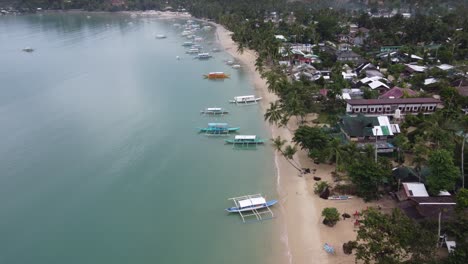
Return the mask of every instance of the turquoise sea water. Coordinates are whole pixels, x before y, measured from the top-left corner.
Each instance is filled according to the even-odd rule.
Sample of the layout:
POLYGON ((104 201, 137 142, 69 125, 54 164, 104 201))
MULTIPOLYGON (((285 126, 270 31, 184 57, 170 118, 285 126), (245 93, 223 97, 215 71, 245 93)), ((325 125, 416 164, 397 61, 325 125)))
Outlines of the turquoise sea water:
MULTIPOLYGON (((226 198, 244 194, 261 192, 275 199, 275 174, 271 146, 265 145, 253 150, 237 150, 223 143, 225 138, 214 138, 198 134, 196 128, 216 120, 241 127, 241 134, 257 134, 265 138, 269 137, 259 106, 237 107, 226 102, 235 95, 254 94, 247 74, 230 68, 222 61, 230 58, 226 53, 215 53, 213 59, 206 61, 193 60, 181 45, 186 40, 172 24, 185 22, 136 17, 120 14, 52 14, 0 17, 0 263, 68 263, 270 263, 272 252, 279 240, 272 232, 275 220, 242 225, 239 216, 226 214, 223 210, 232 204, 226 198), (199 115, 201 109, 212 106, 227 107, 232 113, 222 118, 212 118, 199 115), (201 75, 211 71, 224 71, 231 74, 231 79, 220 81, 204 80, 201 75), (21 52, 26 45, 35 48, 33 53, 21 52), (168 39, 155 39, 155 34, 166 34, 168 39)), ((214 31, 199 34, 206 39, 202 45, 210 49, 216 47, 214 31)))

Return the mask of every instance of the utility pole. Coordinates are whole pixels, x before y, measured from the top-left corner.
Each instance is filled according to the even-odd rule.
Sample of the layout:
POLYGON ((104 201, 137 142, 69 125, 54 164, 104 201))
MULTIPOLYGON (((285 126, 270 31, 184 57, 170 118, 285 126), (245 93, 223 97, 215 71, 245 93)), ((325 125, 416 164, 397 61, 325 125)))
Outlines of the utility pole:
POLYGON ((375 163, 377 163, 378 156, 377 151, 377 139, 378 129, 376 126, 375 131, 375 163))
POLYGON ((464 151, 465 143, 467 139, 467 135, 465 132, 463 135, 463 139, 461 151, 461 170, 462 184, 462 188, 464 188, 465 187, 464 182, 465 182, 464 165, 464 151))

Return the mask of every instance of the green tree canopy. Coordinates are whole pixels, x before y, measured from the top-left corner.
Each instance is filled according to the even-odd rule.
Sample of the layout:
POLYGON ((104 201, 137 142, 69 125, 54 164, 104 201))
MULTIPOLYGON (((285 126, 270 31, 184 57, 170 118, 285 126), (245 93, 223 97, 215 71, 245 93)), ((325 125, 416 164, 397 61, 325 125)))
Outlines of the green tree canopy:
POLYGON ((429 155, 429 160, 428 162, 430 170, 430 174, 427 179, 427 184, 429 192, 434 195, 438 194, 442 190, 453 190, 456 182, 459 177, 460 173, 459 169, 454 165, 453 160, 451 153, 443 149, 439 149, 441 150, 436 150, 429 155))
POLYGON ((435 234, 423 229, 410 219, 404 215, 399 209, 394 209, 389 216, 371 208, 363 212, 363 220, 361 220, 361 225, 358 231, 357 240, 358 244, 356 254, 356 260, 359 260, 366 264, 374 263, 379 264, 421 263, 428 263, 424 261, 432 260, 437 239, 435 234))

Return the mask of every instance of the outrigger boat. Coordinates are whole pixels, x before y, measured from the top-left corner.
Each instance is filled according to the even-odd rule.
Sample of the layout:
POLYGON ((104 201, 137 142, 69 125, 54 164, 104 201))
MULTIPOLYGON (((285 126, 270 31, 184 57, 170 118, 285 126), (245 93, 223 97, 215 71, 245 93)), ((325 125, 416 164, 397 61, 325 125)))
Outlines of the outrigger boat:
POLYGON ((237 144, 244 145, 248 145, 255 144, 255 145, 259 144, 263 144, 265 141, 264 139, 260 139, 255 135, 237 135, 233 138, 235 139, 227 139, 224 141, 228 144, 232 144, 236 145, 237 144))
POLYGON ((202 60, 203 59, 208 59, 212 57, 209 53, 199 53, 195 58, 202 60))
POLYGON ((240 129, 240 127, 231 127, 226 123, 208 123, 208 127, 203 128, 199 128, 199 132, 203 132, 207 134, 214 135, 226 135, 230 133, 230 132, 234 132, 240 129))
POLYGON ((201 114, 205 114, 205 115, 209 114, 214 115, 221 115, 228 114, 229 112, 223 108, 214 107, 212 108, 205 108, 205 109, 200 111, 201 114))
POLYGON ((256 194, 252 195, 248 195, 239 197, 230 198, 227 200, 232 200, 236 206, 224 209, 230 213, 238 213, 241 217, 243 222, 245 223, 245 217, 255 216, 257 220, 263 220, 262 215, 271 215, 267 219, 273 218, 274 216, 273 212, 271 211, 269 207, 272 206, 278 202, 277 200, 272 200, 268 201, 260 194, 256 194), (245 214, 242 212, 252 212, 249 214, 245 214))
POLYGON ((243 103, 241 104, 257 103, 260 99, 261 101, 262 97, 256 97, 253 95, 248 95, 244 96, 238 96, 234 97, 234 100, 229 100, 230 103, 234 103, 238 104, 243 103))
POLYGON ((27 52, 33 52, 34 50, 34 49, 30 47, 26 47, 22 49, 22 51, 27 52))
POLYGON ((193 46, 195 44, 192 42, 184 42, 182 45, 182 46, 189 47, 193 46))
POLYGON ((193 48, 193 45, 192 48, 191 48, 185 52, 188 54, 197 54, 201 51, 200 50, 199 48, 193 48))
POLYGON ((352 198, 352 196, 344 195, 332 195, 334 196, 330 196, 329 195, 328 200, 348 200, 352 198))
POLYGON ((211 72, 209 73, 204 75, 204 78, 209 79, 221 79, 230 78, 230 76, 229 75, 224 73, 225 72, 211 72))
POLYGON ((156 39, 165 39, 166 37, 166 35, 161 34, 157 34, 156 37, 156 39))

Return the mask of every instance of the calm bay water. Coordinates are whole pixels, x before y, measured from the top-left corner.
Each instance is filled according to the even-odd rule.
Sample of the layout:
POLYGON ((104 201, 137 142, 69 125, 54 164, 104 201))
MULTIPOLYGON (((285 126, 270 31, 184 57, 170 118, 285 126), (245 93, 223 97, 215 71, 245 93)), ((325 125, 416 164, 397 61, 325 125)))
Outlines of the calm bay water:
MULTIPOLYGON (((267 263, 273 261, 270 255, 279 241, 271 232, 275 220, 242 225, 239 216, 226 214, 223 209, 231 205, 227 198, 238 195, 261 192, 275 198, 275 176, 271 146, 261 146, 254 150, 237 150, 223 143, 225 138, 214 138, 198 134, 196 128, 213 121, 225 121, 240 127, 243 134, 257 134, 265 138, 269 137, 258 106, 235 107, 226 101, 234 96, 254 93, 246 74, 232 69, 222 62, 230 57, 224 53, 215 53, 215 58, 207 61, 194 60, 184 53, 179 29, 172 27, 174 21, 132 17, 120 14, 53 14, 0 17, 0 263, 217 263, 267 263), (225 107, 232 111, 230 115, 217 119, 201 116, 198 111, 209 106, 225 107), (231 79, 221 82, 204 80, 201 75, 211 71, 223 71, 232 74, 231 79), (30 54, 20 50, 29 45, 36 50, 30 54), (155 39, 155 34, 166 34, 169 38, 161 40, 155 39)), ((202 45, 210 49, 216 45, 212 31, 201 34, 207 39, 202 45)))

